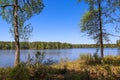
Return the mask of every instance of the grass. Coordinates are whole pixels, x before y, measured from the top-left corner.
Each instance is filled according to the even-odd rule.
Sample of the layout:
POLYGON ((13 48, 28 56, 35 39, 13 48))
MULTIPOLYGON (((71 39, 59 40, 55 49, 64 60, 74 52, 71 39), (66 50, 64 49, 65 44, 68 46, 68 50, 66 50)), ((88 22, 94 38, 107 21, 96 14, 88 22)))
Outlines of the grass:
POLYGON ((99 56, 93 55, 94 56, 86 54, 88 55, 80 55, 80 57, 79 59, 75 61, 71 61, 67 60, 68 61, 61 60, 61 62, 59 64, 45 65, 39 63, 31 64, 22 63, 16 67, 14 68, 1 68, 0 71, 0 80, 120 80, 120 56, 109 56, 105 57, 102 64, 98 61, 100 61, 99 56))

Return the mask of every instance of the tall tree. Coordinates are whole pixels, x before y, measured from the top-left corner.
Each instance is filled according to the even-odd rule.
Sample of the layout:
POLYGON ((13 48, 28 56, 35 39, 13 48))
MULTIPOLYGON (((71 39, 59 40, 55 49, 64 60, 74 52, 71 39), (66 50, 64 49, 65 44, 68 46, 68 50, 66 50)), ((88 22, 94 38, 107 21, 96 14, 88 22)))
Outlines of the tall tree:
POLYGON ((5 20, 13 26, 11 29, 11 33, 12 31, 14 35, 15 45, 16 47, 15 60, 14 66, 17 66, 19 64, 20 60, 20 46, 19 39, 22 38, 29 38, 28 35, 30 34, 31 30, 30 26, 29 24, 25 26, 26 25, 24 25, 26 21, 30 19, 33 15, 38 14, 41 12, 44 7, 42 0, 0 0, 0 14, 4 20, 5 20))
POLYGON ((95 40, 96 40, 97 43, 100 44, 101 59, 103 59, 104 55, 104 49, 103 42, 104 44, 103 40, 104 41, 108 42, 109 40, 108 36, 109 34, 106 29, 107 28, 105 28, 107 24, 111 24, 114 23, 115 18, 113 18, 112 14, 116 11, 112 10, 111 9, 112 6, 108 6, 108 4, 112 3, 108 1, 110 0, 83 0, 87 3, 88 3, 89 8, 87 13, 82 17, 81 22, 81 29, 83 32, 87 32, 87 34, 93 38, 95 40))
POLYGON ((99 26, 100 28, 99 29, 100 33, 100 37, 99 40, 100 38, 100 42, 101 54, 101 58, 105 57, 104 56, 103 51, 103 29, 102 16, 102 11, 101 0, 98 0, 98 10, 99 16, 98 14, 99 19, 98 17, 99 22, 99 26))

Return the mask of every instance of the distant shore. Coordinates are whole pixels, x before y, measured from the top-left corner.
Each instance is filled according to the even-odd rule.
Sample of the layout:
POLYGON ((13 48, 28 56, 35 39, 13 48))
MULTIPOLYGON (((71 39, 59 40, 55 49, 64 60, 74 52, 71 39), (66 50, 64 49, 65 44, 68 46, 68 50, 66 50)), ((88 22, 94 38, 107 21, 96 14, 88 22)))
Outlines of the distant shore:
MULTIPOLYGON (((77 48, 99 48, 99 45, 97 44, 73 44, 69 43, 55 42, 20 42, 20 48, 23 49, 28 49, 37 50, 52 49, 62 49, 77 48)), ((14 51, 15 47, 15 43, 13 42, 8 42, 0 41, 0 50, 6 50, 13 49, 14 51)), ((104 48, 115 48, 120 47, 116 44, 104 44, 104 48)))

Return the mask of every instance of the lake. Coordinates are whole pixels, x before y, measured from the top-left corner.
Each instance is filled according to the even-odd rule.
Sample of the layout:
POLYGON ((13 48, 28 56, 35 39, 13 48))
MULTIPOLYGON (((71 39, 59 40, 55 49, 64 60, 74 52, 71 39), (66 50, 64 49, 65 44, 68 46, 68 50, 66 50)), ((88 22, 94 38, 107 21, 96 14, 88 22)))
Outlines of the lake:
MULTIPOLYGON (((26 61, 28 58, 28 54, 31 54, 29 55, 34 56, 37 51, 39 51, 45 54, 45 59, 43 60, 51 59, 59 62, 61 59, 62 58, 64 59, 75 60, 79 58, 80 54, 92 54, 96 52, 96 48, 73 48, 71 49, 61 49, 47 50, 21 50, 21 53, 20 57, 21 61, 26 61)), ((0 50, 0 67, 2 67, 13 66, 14 62, 15 52, 15 50, 0 50)), ((120 49, 116 48, 105 48, 104 50, 104 54, 105 56, 110 55, 115 55, 113 56, 117 55, 120 55, 120 49)), ((99 51, 98 54, 100 53, 99 51)))

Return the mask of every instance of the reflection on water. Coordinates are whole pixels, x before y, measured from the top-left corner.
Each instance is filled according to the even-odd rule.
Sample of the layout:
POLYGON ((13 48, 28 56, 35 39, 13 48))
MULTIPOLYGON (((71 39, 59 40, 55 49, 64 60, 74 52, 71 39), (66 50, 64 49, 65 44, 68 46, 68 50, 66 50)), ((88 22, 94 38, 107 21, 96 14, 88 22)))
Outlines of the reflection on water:
MULTIPOLYGON (((66 59, 66 58, 70 60, 73 60, 78 59, 80 54, 92 54, 96 52, 96 48, 76 48, 72 49, 63 49, 49 50, 21 50, 21 54, 20 57, 21 61, 26 61, 28 57, 28 53, 29 54, 32 56, 34 56, 34 54, 38 51, 45 53, 45 60, 50 59, 58 61, 60 61, 61 58, 66 59)), ((14 62, 15 52, 15 50, 0 50, 0 67, 11 66, 13 66, 14 62)), ((105 56, 108 55, 120 55, 120 49, 116 48, 105 48, 104 51, 105 56)), ((98 50, 98 54, 100 53, 98 50)))

